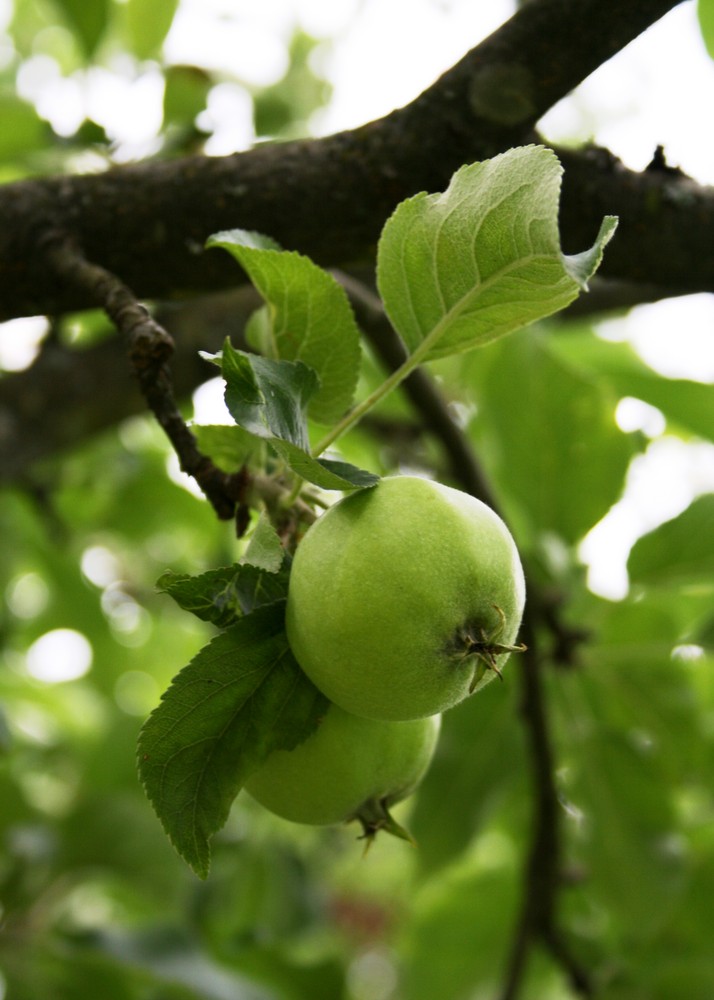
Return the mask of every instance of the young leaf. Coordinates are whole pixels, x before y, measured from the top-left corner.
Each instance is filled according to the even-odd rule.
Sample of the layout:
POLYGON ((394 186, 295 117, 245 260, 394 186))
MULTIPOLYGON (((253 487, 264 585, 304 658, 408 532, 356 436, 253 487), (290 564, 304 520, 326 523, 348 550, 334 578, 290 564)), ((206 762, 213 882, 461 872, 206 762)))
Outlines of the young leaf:
POLYGON ((332 276, 299 253, 280 250, 272 240, 244 230, 233 230, 215 234, 208 240, 207 247, 223 247, 239 262, 267 303, 267 309, 260 311, 259 322, 252 324, 253 335, 261 338, 261 352, 271 358, 303 362, 315 370, 321 385, 309 404, 310 417, 319 423, 332 424, 351 406, 359 370, 359 332, 346 293, 332 276))
POLYGON ((309 448, 305 413, 308 401, 318 389, 319 383, 315 371, 300 362, 275 361, 238 351, 227 341, 224 346, 222 358, 222 371, 226 382, 225 399, 227 407, 238 424, 255 436, 268 440, 276 438, 288 441, 306 452, 309 448))
POLYGON ((193 424, 191 429, 196 438, 200 450, 209 456, 218 467, 224 471, 231 473, 240 468, 250 457, 256 446, 255 437, 237 425, 201 425, 193 424))
POLYGON ((238 351, 227 340, 222 353, 222 369, 226 384, 225 399, 229 410, 238 424, 252 434, 268 442, 302 478, 324 489, 350 490, 374 484, 379 477, 344 463, 316 459, 310 456, 305 409, 317 386, 317 374, 301 362, 276 361, 238 351))
POLYGON ((285 551, 275 530, 266 516, 262 513, 251 535, 249 544, 243 557, 242 562, 266 571, 270 573, 277 573, 283 562, 285 551))
POLYGON ((288 571, 270 572, 253 565, 241 564, 208 571, 202 574, 194 576, 166 571, 157 582, 157 587, 170 596, 183 609, 192 613, 202 620, 210 622, 220 628, 227 628, 259 606, 285 600, 287 596, 288 571))
POLYGON ((273 446, 285 459, 293 470, 302 478, 325 490, 352 490, 372 486, 378 482, 379 476, 341 461, 314 458, 286 442, 272 441, 273 446))
POLYGON ((138 747, 138 769, 147 794, 175 849, 202 879, 207 876, 210 864, 210 837, 224 825, 232 803, 249 774, 275 749, 292 749, 309 735, 326 709, 328 703, 300 670, 290 651, 283 628, 284 607, 275 605, 257 610, 214 639, 176 677, 141 731, 138 747))
POLYGON ((606 216, 592 249, 571 258, 561 254, 557 218, 562 168, 553 151, 537 145, 516 148, 486 161, 460 168, 443 194, 420 194, 401 203, 386 223, 379 243, 377 269, 378 288, 390 319, 411 353, 425 361, 464 351, 486 343, 563 308, 576 297, 598 266, 605 246, 614 232, 617 220, 606 216))

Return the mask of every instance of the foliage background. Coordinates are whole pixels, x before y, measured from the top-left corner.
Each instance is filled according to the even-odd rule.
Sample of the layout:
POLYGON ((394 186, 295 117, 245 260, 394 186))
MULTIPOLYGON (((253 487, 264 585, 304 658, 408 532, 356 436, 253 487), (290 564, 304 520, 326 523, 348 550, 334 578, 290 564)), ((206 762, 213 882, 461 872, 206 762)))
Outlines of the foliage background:
MULTIPOLYGON (((522 902, 539 889, 529 869, 544 783, 524 706, 525 674, 511 665, 506 679, 446 716, 438 756, 417 798, 403 807, 420 848, 379 839, 365 859, 351 829, 306 830, 275 820, 241 796, 215 845, 212 877, 201 884, 174 855, 137 781, 134 756, 138 729, 170 680, 210 636, 210 629, 179 610, 153 586, 164 569, 193 573, 235 560, 240 544, 177 472, 168 446, 149 417, 130 416, 34 467, 2 494, 0 733, 0 995, 12 1000, 68 1000, 86 991, 111 1000, 287 998, 365 1000, 497 997, 512 970, 522 902)), ((714 493, 705 493, 637 541, 629 556, 627 590, 612 600, 592 592, 579 552, 582 540, 613 509, 642 456, 673 440, 697 447, 714 439, 714 391, 710 383, 661 376, 626 344, 608 340, 591 318, 571 314, 465 356, 429 366, 516 536, 544 604, 536 643, 547 666, 539 671, 560 821, 558 923, 592 982, 591 994, 611 1000, 703 1000, 714 995, 710 937, 714 891, 714 725, 713 644, 714 493), (639 421, 623 431, 622 399, 648 403, 639 421)), ((163 126, 153 154, 169 158, 211 145, 209 94, 227 79, 224 70, 163 64, 160 49, 177 5, 166 0, 90 3, 15 0, 6 32, 12 43, 0 79, 0 175, 5 182, 33 174, 96 169, 122 154, 105 127, 90 117, 60 136, 15 87, 18 75, 34 55, 52 55, 65 76, 124 60, 130 76, 148 59, 165 80, 163 126)), ((392 396, 343 443, 344 458, 378 473, 417 470, 464 487, 441 442, 402 394, 392 396)), ((248 88, 257 136, 299 136, 331 94, 308 34, 295 30, 286 75, 271 86, 248 88)), ((547 948, 532 952, 519 992, 525 999, 559 1000, 576 995, 560 963, 547 948)), ((98 313, 63 316, 42 328, 46 350, 87 350, 109 335, 98 313)), ((380 362, 365 344, 362 391, 377 383, 380 362)))

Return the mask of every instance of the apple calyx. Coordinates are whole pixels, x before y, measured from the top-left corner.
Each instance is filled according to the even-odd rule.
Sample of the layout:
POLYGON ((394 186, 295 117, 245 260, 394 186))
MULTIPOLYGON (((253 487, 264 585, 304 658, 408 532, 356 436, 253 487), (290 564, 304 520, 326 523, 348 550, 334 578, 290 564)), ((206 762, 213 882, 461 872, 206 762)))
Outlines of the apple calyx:
POLYGON ((365 855, 379 831, 384 831, 415 846, 417 846, 411 834, 392 817, 387 805, 388 799, 368 799, 360 808, 353 818, 361 823, 363 831, 359 838, 365 840, 365 855))
POLYGON ((492 670, 503 682, 503 676, 497 660, 498 656, 505 653, 524 652, 528 648, 522 643, 516 645, 500 643, 497 638, 503 633, 506 623, 505 614, 501 608, 494 603, 493 607, 499 616, 499 622, 490 633, 480 626, 468 625, 459 630, 458 635, 459 649, 456 655, 459 660, 475 660, 476 664, 469 691, 471 695, 487 670, 492 670))

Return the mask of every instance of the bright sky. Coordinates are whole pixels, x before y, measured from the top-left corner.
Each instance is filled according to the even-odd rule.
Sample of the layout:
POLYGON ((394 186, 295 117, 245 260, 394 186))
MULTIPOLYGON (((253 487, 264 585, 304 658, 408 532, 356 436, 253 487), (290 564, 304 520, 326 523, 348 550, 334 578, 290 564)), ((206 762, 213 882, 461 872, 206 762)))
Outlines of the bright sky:
MULTIPOLYGON (((315 36, 337 39, 320 54, 322 68, 334 84, 334 102, 313 124, 316 135, 361 124, 409 101, 509 16, 515 6, 508 0, 330 0, 261 0, 183 0, 164 51, 168 62, 197 62, 232 76, 213 90, 206 115, 217 131, 208 151, 218 155, 250 147, 253 140, 249 95, 235 78, 257 87, 279 79, 286 66, 286 44, 296 23, 315 36)), ((707 125, 714 102, 714 62, 708 57, 697 29, 695 5, 690 2, 679 6, 598 71, 547 115, 540 128, 549 140, 590 139, 607 146, 635 170, 645 166, 660 143, 668 160, 704 183, 714 183, 714 145, 707 125)), ((634 464, 626 495, 582 546, 593 589, 612 598, 626 593, 624 559, 635 537, 684 508, 698 492, 714 491, 714 446, 660 439, 634 464)), ((38 53, 21 70, 18 87, 61 132, 71 133, 87 112, 103 123, 118 144, 120 158, 128 159, 150 153, 161 118, 162 81, 156 67, 120 63, 115 67, 64 77, 55 62, 38 53)), ((665 374, 714 382, 714 298, 703 294, 635 309, 628 318, 605 323, 602 333, 610 338, 631 340, 647 361, 665 374)), ((27 365, 44 330, 43 321, 28 319, 0 327, 0 365, 10 369, 27 365)), ((634 399, 617 408, 621 426, 658 436, 662 418, 634 399)), ((198 420, 216 420, 215 397, 205 390, 199 397, 198 420)), ((10 0, 0 0, 0 31, 9 18, 10 0)))

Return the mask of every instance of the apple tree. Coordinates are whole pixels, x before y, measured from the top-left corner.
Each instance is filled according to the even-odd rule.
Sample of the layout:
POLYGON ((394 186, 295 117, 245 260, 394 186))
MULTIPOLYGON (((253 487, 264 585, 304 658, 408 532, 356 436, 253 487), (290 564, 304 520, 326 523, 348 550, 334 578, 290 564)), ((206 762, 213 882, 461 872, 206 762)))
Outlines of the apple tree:
MULTIPOLYGON (((714 194, 655 147, 639 170, 582 137, 554 143, 543 118, 595 72, 626 64, 647 29, 671 24, 671 49, 714 47, 714 4, 655 0, 528 0, 488 36, 463 39, 462 57, 401 108, 354 128, 317 136, 316 121, 332 99, 325 58, 340 51, 337 37, 312 38, 294 11, 272 40, 285 51, 283 74, 258 84, 197 48, 190 65, 172 55, 178 30, 251 36, 253 14, 232 5, 195 5, 186 0, 9 0, 0 12, 0 524, 3 529, 0 714, 0 1000, 63 1000, 90 993, 113 1000, 423 1000, 430 998, 696 1000, 714 995, 709 929, 714 910, 714 685, 714 387, 705 373, 664 374, 625 338, 630 320, 697 298, 705 324, 714 284, 714 194), (106 98, 110 85, 158 112, 152 139, 133 147, 106 98), (228 94, 245 111, 254 141, 238 151, 224 150, 216 109, 228 94), (593 578, 594 552, 621 575, 609 592, 593 578)), ((448 27, 458 3, 432 4, 448 27)), ((671 329, 672 354, 689 330, 671 329)), ((406 54, 393 38, 394 73, 406 54)))

